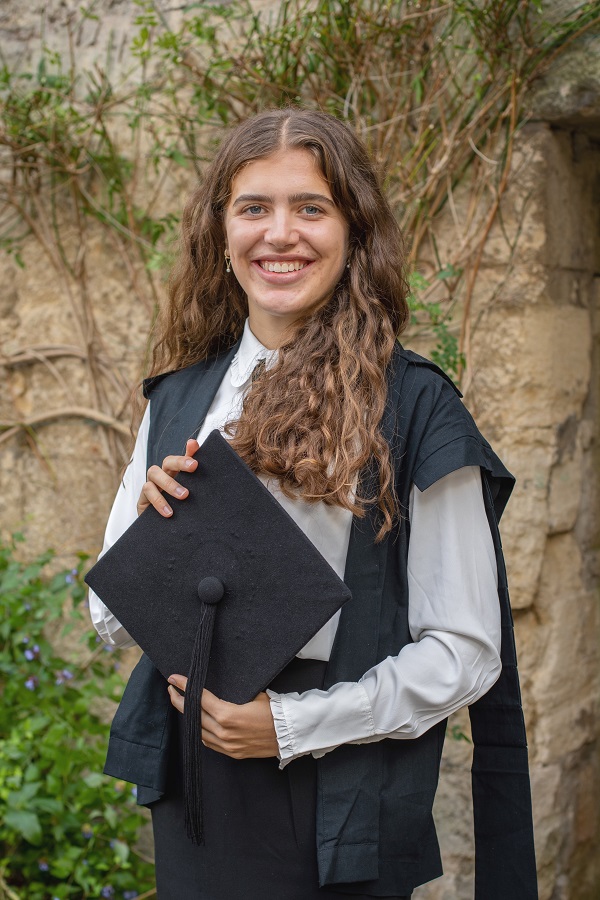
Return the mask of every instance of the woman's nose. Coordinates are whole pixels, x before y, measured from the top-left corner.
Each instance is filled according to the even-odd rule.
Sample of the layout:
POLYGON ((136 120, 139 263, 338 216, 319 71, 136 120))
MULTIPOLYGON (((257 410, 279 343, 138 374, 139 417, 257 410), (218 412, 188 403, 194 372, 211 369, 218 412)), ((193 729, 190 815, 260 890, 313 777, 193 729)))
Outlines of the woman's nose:
POLYGON ((299 234, 297 228, 295 227, 292 215, 286 211, 282 210, 280 211, 275 211, 269 221, 265 236, 265 240, 275 246, 280 247, 292 245, 298 242, 299 238, 299 234))

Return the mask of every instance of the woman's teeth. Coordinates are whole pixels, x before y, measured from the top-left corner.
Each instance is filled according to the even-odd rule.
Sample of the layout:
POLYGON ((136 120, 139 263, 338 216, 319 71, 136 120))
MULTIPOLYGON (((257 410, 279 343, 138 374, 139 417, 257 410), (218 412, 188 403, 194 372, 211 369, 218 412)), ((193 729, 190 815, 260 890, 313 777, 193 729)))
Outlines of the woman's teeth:
POLYGON ((281 263, 277 262, 260 261, 260 266, 266 271, 278 273, 285 273, 302 269, 307 263, 305 262, 294 261, 281 263))

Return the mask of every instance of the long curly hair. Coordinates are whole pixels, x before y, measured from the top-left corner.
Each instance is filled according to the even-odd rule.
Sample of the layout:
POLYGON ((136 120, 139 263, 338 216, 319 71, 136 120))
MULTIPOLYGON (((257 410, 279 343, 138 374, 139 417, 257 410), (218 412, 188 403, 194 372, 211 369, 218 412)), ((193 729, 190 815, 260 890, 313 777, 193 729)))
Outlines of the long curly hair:
POLYGON ((224 263, 225 235, 224 218, 234 177, 244 165, 286 149, 305 149, 311 152, 349 226, 349 261, 329 301, 297 322, 278 350, 277 362, 257 377, 245 397, 240 418, 227 426, 235 449, 253 471, 278 480, 285 496, 340 505, 360 517, 375 503, 380 511, 378 540, 391 529, 396 511, 390 450, 379 429, 386 402, 386 371, 397 338, 407 323, 408 311, 402 235, 364 146, 350 128, 333 116, 317 111, 289 108, 266 111, 238 125, 224 140, 199 186, 193 191, 183 212, 179 258, 170 281, 169 302, 159 323, 151 373, 183 368, 229 348, 240 338, 248 312, 247 298, 233 274, 226 275, 224 263), (358 477, 367 465, 378 474, 376 496, 363 496, 358 477))

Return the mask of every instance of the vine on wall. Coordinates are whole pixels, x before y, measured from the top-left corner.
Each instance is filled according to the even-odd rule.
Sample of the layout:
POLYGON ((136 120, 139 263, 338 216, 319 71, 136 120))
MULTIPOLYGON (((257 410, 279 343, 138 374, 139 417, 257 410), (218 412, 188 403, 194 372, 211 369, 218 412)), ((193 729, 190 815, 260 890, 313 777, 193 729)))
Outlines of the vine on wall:
MULTIPOLYGON (((124 459, 129 435, 127 404, 133 385, 103 340, 95 315, 97 300, 89 284, 88 249, 99 228, 124 265, 131 297, 146 309, 149 327, 158 307, 178 225, 178 211, 172 208, 173 186, 199 175, 224 127, 266 107, 299 103, 328 110, 349 122, 370 147, 410 245, 413 329, 430 335, 435 359, 459 380, 470 357, 470 308, 485 244, 510 179, 513 139, 524 118, 524 101, 532 81, 571 41, 600 22, 598 5, 585 2, 556 24, 545 23, 541 1, 497 0, 482 4, 469 0, 448 2, 371 0, 286 0, 271 11, 256 12, 248 0, 198 11, 198 4, 190 3, 175 28, 154 0, 137 0, 129 70, 117 81, 98 63, 92 70, 80 70, 74 51, 65 59, 41 46, 37 71, 0 70, 0 244, 22 267, 24 242, 34 240, 66 291, 77 326, 71 344, 34 343, 0 355, 0 363, 8 369, 44 364, 57 380, 64 381, 55 361, 68 356, 83 360, 92 400, 89 407, 66 406, 0 422, 0 443, 24 433, 35 451, 37 430, 48 420, 69 416, 101 423, 106 454, 118 467, 124 459), (454 194, 461 185, 470 191, 467 219, 448 259, 439 257, 435 218, 447 206, 454 216, 454 194), (423 255, 434 261, 425 271, 417 263, 423 255)), ((71 17, 69 28, 74 35, 83 18, 97 18, 94 0, 71 17)))

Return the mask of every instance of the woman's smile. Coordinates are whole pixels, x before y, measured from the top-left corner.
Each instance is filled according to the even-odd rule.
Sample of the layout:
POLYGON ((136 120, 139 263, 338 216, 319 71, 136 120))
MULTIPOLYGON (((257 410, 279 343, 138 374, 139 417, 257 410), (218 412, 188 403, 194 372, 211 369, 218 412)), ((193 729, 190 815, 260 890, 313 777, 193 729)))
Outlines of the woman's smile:
POLYGON ((261 269, 266 272, 280 274, 284 274, 301 271, 311 262, 307 260, 302 260, 294 259, 282 258, 274 260, 256 260, 261 269))
POLYGON ((348 225, 342 212, 335 204, 329 186, 321 174, 314 156, 306 149, 290 149, 249 163, 234 177, 225 219, 226 243, 235 276, 247 295, 250 324, 253 333, 267 346, 277 347, 287 326, 317 309, 329 300, 344 271, 348 249, 348 225))
POLYGON ((252 261, 252 266, 256 267, 259 275, 267 284, 292 285, 298 284, 308 274, 307 270, 313 264, 313 260, 283 257, 276 258, 272 257, 252 261))

